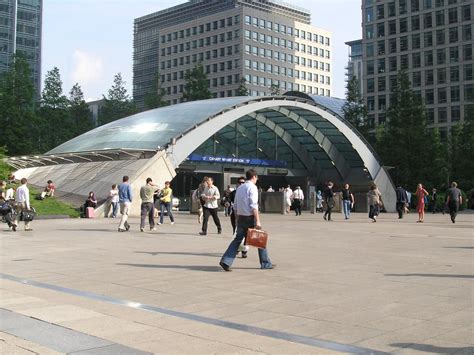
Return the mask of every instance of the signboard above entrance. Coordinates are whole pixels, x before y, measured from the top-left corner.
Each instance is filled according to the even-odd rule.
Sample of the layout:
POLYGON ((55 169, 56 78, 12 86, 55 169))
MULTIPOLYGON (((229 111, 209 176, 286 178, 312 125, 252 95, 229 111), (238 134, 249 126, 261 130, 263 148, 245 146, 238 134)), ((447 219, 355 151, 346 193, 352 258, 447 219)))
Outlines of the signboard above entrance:
POLYGON ((286 168, 288 164, 284 161, 274 160, 259 159, 249 158, 224 157, 210 156, 203 156, 195 154, 191 154, 187 159, 188 161, 201 162, 213 163, 228 164, 241 165, 260 166, 282 168, 286 168))

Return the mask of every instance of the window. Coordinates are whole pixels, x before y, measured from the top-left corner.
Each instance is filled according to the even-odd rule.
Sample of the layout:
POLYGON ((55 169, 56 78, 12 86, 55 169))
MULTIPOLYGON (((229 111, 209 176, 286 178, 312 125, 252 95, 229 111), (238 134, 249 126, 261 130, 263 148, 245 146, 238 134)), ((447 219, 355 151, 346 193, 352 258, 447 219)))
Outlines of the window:
POLYGON ((379 92, 387 90, 386 89, 386 79, 383 75, 382 77, 378 77, 378 90, 379 92))
POLYGON ((419 0, 411 0, 411 11, 414 12, 419 11, 420 9, 419 4, 419 0))
POLYGON ((460 119, 460 107, 458 106, 452 106, 451 109, 451 122, 458 122, 460 119))
POLYGON ((457 63, 459 60, 459 51, 458 47, 452 47, 448 49, 450 50, 449 51, 450 63, 457 63))
POLYGON ((366 28, 366 39, 370 39, 374 38, 374 32, 373 25, 367 25, 366 28))
POLYGON ((451 27, 453 28, 449 28, 449 43, 453 43, 458 42, 458 27, 451 27))
POLYGON ((396 26, 396 22, 395 20, 391 20, 390 22, 389 20, 388 27, 388 34, 391 35, 395 35, 397 33, 396 26))
POLYGON ((433 53, 430 49, 430 51, 425 51, 424 54, 424 65, 427 66, 432 66, 433 64, 433 53))
POLYGON ((441 26, 445 24, 445 17, 444 10, 439 10, 441 11, 436 11, 435 17, 436 19, 436 26, 441 26))
POLYGON ((389 70, 390 72, 397 71, 397 57, 389 57, 389 70))
POLYGON ((437 70, 437 83, 440 84, 445 84, 446 82, 446 68, 442 68, 437 70))
POLYGON ((464 61, 469 61, 473 59, 472 50, 472 45, 470 44, 468 45, 464 45, 463 48, 463 57, 464 61))
POLYGON ((381 95, 379 96, 378 97, 378 109, 382 111, 386 110, 386 97, 385 95, 381 95))
POLYGON ((474 100, 474 84, 464 85, 464 100, 467 102, 473 102, 474 100))
POLYGON ((368 43, 366 46, 366 53, 367 57, 373 57, 374 55, 374 44, 372 43, 368 43))
POLYGON ((417 49, 421 48, 421 45, 420 34, 413 34, 412 37, 412 49, 417 49))
POLYGON ((423 18, 424 22, 424 28, 431 28, 432 26, 432 14, 430 13, 426 13, 423 18))
POLYGON ((420 29, 420 19, 419 15, 416 15, 411 17, 411 27, 412 31, 415 31, 420 29))
POLYGON ((250 25, 251 23, 251 17, 247 15, 246 14, 244 21, 246 22, 244 23, 250 25))
POLYGON ((409 64, 408 55, 403 55, 401 56, 400 57, 400 68, 403 69, 408 69, 409 64))
POLYGON ((389 42, 389 53, 396 53, 397 51, 397 44, 396 39, 390 39, 389 42))
POLYGON ((400 37, 400 51, 407 51, 408 49, 408 37, 406 36, 402 37, 400 37))
POLYGON ((399 0, 399 11, 400 15, 405 14, 407 11, 407 0, 399 0))
POLYGON ((369 96, 368 98, 367 96, 367 109, 370 113, 371 112, 375 110, 375 98, 373 96, 369 96))
MULTIPOLYGON (((412 85, 415 87, 420 87, 421 85, 421 72, 413 72, 412 75, 412 85)), ((396 78, 395 79, 396 81, 396 78)))
POLYGON ((436 7, 440 7, 444 6, 444 4, 445 0, 435 0, 435 5, 436 7))
POLYGON ((381 37, 385 36, 385 24, 383 21, 382 23, 378 23, 377 26, 377 37, 381 37))
POLYGON ((454 86, 450 88, 450 96, 451 102, 459 102, 460 100, 460 90, 458 86, 454 86))
POLYGON ((380 55, 384 55, 385 53, 385 41, 381 40, 383 41, 378 41, 377 44, 377 54, 380 55))
POLYGON ((421 67, 421 54, 418 52, 412 54, 412 64, 413 68, 417 68, 421 67))
POLYGON ((447 121, 447 111, 445 107, 441 107, 443 108, 438 108, 438 123, 446 123, 447 121))
POLYGON ((368 79, 367 80, 367 92, 369 93, 373 93, 374 91, 374 79, 372 78, 368 79))
POLYGON ((423 0, 423 5, 424 9, 430 9, 432 6, 432 0, 423 0))
POLYGON ((450 81, 453 82, 458 82, 459 80, 459 68, 456 66, 452 67, 450 67, 450 81))
POLYGON ((464 25, 462 28, 462 33, 463 41, 468 41, 472 40, 472 35, 471 24, 467 24, 469 25, 464 25))
POLYGON ((445 44, 445 33, 444 29, 441 29, 436 31, 436 44, 439 45, 445 44))
POLYGON ((399 24, 400 30, 399 28, 400 33, 404 33, 408 31, 408 23, 407 18, 403 18, 399 20, 399 24))
POLYGON ((380 75, 380 73, 385 73, 385 59, 378 59, 377 64, 377 71, 380 75))
MULTIPOLYGON (((474 78, 474 65, 472 64, 466 64, 468 65, 464 65, 464 79, 465 81, 469 80, 473 80, 474 78)), ((467 99, 467 97, 465 94, 465 99, 467 99)), ((473 100, 474 100, 474 98, 470 99, 473 100)))
POLYGON ((452 24, 458 22, 457 9, 457 7, 453 7, 455 8, 450 8, 448 11, 448 20, 449 24, 452 24))
POLYGON ((434 109, 431 108, 426 110, 426 115, 427 123, 429 124, 433 124, 434 122, 434 109))
POLYGON ((461 8, 461 15, 462 21, 470 21, 471 19, 471 10, 470 5, 466 5, 461 8))
POLYGON ((426 70, 425 73, 425 85, 433 85, 434 83, 434 77, 433 70, 426 70))
POLYGON ((422 35, 424 35, 424 48, 433 46, 433 36, 431 30, 430 32, 426 32, 422 35))
POLYGON ((446 88, 439 88, 438 91, 438 104, 446 103, 447 101, 447 95, 446 88))
POLYGON ((395 2, 392 2, 388 3, 388 15, 389 17, 393 17, 397 15, 396 14, 395 2))
POLYGON ((437 65, 446 63, 446 52, 445 48, 442 48, 437 50, 437 65))
MULTIPOLYGON (((383 19, 385 16, 385 11, 384 4, 380 4, 382 5, 377 5, 377 20, 383 19)), ((369 9, 372 10, 372 8, 369 9)), ((368 8, 367 10, 369 10, 368 8)))
POLYGON ((434 104, 434 90, 432 89, 430 89, 425 91, 425 102, 427 105, 431 105, 434 104))

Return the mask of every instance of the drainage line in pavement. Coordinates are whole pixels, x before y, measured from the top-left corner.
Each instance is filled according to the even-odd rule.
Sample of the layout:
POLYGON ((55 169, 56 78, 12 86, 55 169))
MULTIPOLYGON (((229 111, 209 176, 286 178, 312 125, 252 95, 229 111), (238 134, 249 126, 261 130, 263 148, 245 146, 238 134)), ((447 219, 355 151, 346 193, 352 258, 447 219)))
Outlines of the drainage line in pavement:
POLYGON ((213 325, 245 332, 257 335, 311 346, 336 351, 354 354, 363 354, 384 355, 388 353, 365 348, 342 344, 289 333, 281 331, 278 331, 221 320, 163 308, 131 301, 118 299, 110 296, 102 295, 86 291, 82 291, 50 284, 29 280, 6 274, 0 273, 0 278, 24 284, 55 291, 104 302, 116 305, 120 305, 156 313, 159 313, 185 319, 213 325))

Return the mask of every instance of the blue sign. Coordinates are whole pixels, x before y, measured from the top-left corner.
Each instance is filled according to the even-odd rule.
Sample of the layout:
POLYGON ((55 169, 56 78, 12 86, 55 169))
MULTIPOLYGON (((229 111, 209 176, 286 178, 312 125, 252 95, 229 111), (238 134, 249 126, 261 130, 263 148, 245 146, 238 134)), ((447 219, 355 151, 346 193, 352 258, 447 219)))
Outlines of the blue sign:
POLYGON ((195 154, 191 154, 187 159, 188 161, 205 162, 211 163, 230 164, 248 165, 255 166, 273 167, 282 168, 286 168, 288 164, 284 161, 274 160, 258 159, 246 158, 226 157, 204 156, 199 155, 195 154))

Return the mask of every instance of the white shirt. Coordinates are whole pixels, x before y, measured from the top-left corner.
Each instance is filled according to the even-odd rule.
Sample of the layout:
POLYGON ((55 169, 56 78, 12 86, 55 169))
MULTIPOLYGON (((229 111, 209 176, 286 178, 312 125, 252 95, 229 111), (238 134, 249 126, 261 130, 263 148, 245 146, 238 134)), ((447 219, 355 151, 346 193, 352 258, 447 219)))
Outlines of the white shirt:
POLYGON ((113 189, 111 190, 110 191, 109 195, 111 198, 111 202, 114 203, 119 202, 118 190, 114 189, 113 189))
POLYGON ((30 209, 29 192, 29 190, 26 184, 24 184, 17 188, 16 193, 16 202, 23 203, 25 203, 27 209, 30 209))
POLYGON ((6 201, 13 199, 15 199, 14 193, 14 189, 12 188, 10 188, 6 190, 5 196, 5 200, 8 200, 6 201))
POLYGON ((293 199, 295 199, 304 200, 304 196, 303 191, 299 188, 300 189, 296 189, 293 194, 293 199))
POLYGON ((246 181, 246 183, 238 187, 236 193, 234 203, 234 210, 238 216, 253 216, 254 214, 253 210, 255 209, 258 210, 258 191, 257 186, 250 181, 246 181))
POLYGON ((267 192, 274 192, 274 189, 270 187, 271 188, 268 188, 267 192))
POLYGON ((212 200, 205 199, 205 203, 204 205, 205 207, 213 209, 218 208, 218 199, 220 198, 220 194, 218 188, 214 185, 210 187, 206 186, 201 196, 204 197, 215 197, 215 199, 210 199, 212 200))

